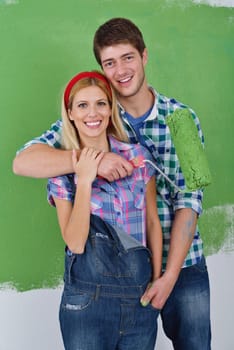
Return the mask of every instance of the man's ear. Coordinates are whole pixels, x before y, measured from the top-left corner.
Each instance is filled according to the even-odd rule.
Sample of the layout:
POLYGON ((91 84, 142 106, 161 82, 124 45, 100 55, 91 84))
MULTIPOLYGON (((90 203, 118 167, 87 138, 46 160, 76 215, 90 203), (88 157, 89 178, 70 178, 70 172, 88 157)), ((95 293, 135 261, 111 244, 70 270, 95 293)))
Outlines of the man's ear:
POLYGON ((148 58, 148 53, 147 48, 145 48, 142 54, 143 65, 145 66, 147 64, 148 58))

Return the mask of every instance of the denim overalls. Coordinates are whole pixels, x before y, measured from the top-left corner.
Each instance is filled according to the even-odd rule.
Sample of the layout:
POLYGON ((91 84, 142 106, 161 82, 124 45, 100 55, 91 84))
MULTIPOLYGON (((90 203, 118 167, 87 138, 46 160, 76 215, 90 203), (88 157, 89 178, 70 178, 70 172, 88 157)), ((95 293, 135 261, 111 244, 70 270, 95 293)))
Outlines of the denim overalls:
POLYGON ((150 251, 132 238, 114 228, 94 214, 90 216, 90 230, 84 254, 73 254, 66 248, 65 262, 64 287, 60 308, 60 323, 64 344, 66 350, 153 350, 157 333, 157 319, 159 311, 150 305, 142 307, 140 303, 140 299, 151 279, 152 270, 151 266, 150 251))

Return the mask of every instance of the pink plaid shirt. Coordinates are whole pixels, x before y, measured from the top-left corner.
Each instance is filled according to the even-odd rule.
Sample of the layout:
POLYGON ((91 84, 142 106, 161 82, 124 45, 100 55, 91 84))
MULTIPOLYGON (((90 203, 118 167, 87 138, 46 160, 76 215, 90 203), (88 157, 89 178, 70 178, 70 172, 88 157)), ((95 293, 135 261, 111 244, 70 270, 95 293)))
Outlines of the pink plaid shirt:
MULTIPOLYGON (((128 177, 112 182, 108 182, 107 180, 97 177, 92 185, 91 208, 91 213, 100 217, 113 226, 117 226, 136 239, 144 245, 146 245, 146 204, 145 197, 146 185, 149 180, 154 174, 154 169, 147 163, 142 163, 142 159, 148 159, 153 161, 149 151, 139 144, 129 144, 118 141, 110 136, 109 139, 110 141, 111 151, 120 155, 129 161, 136 160, 140 160, 139 164, 135 163, 135 167, 132 175, 128 177)), ((48 179, 48 200, 50 204, 54 206, 53 197, 66 200, 73 202, 75 194, 77 180, 75 174, 71 174, 48 179)))

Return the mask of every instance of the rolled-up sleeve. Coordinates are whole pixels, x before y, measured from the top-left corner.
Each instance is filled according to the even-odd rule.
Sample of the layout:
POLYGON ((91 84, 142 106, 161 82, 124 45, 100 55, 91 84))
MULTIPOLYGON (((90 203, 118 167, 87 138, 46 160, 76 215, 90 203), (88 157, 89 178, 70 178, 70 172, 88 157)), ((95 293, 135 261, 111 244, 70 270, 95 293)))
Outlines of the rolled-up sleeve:
POLYGON ((72 175, 65 175, 63 176, 56 177, 50 178, 48 179, 47 190, 47 199, 49 203, 51 206, 55 206, 54 198, 56 198, 66 200, 72 202, 74 201, 75 190, 75 186, 72 175))
POLYGON ((198 191, 188 192, 177 192, 173 202, 173 207, 175 211, 179 209, 186 208, 190 208, 194 210, 199 216, 202 214, 202 209, 203 191, 201 190, 196 190, 198 191))
POLYGON ((52 147, 57 148, 61 148, 61 136, 62 126, 62 122, 61 120, 57 120, 56 122, 51 125, 50 129, 46 130, 41 136, 36 137, 33 139, 24 144, 17 152, 17 154, 29 147, 35 144, 46 144, 52 147))

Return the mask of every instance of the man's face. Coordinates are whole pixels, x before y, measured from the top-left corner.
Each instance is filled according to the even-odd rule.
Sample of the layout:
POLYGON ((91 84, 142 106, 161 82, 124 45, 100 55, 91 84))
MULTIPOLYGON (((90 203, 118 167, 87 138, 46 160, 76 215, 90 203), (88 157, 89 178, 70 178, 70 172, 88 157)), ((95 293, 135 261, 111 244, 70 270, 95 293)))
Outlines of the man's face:
POLYGON ((102 67, 105 74, 120 98, 125 98, 135 96, 142 87, 145 82, 145 76, 144 67, 147 61, 147 53, 146 48, 142 55, 130 44, 118 44, 116 45, 106 47, 100 50, 100 55, 102 67))

